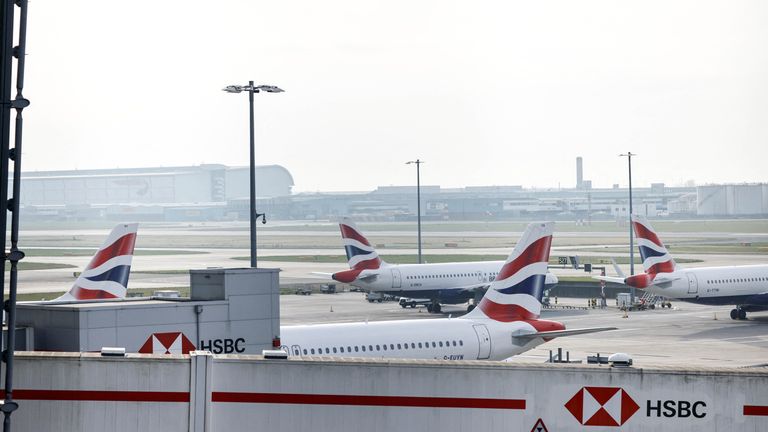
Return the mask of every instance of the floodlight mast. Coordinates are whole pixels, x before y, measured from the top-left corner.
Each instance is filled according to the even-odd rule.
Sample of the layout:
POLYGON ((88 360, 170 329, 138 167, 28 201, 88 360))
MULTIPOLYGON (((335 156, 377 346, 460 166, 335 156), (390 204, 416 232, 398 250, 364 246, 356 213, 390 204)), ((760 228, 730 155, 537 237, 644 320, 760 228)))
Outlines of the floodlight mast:
POLYGON ((420 195, 420 165, 425 162, 417 158, 415 161, 409 161, 405 164, 415 164, 417 169, 417 221, 418 243, 418 263, 421 264, 422 262, 422 242, 421 219, 421 215, 420 206, 421 202, 420 195))
MULTIPOLYGON (((634 275, 634 236, 632 220, 633 209, 632 192, 632 168, 631 163, 632 157, 637 155, 630 152, 618 155, 621 157, 627 157, 628 161, 629 191, 629 205, 628 207, 629 211, 628 216, 629 224, 630 246, 630 276, 634 275)), ((630 298, 631 304, 634 304, 635 298, 635 287, 630 285, 630 298)))
POLYGON ((256 220, 261 216, 263 223, 266 223, 266 215, 263 213, 257 213, 255 206, 255 148, 254 117, 253 94, 262 92, 273 93, 285 92, 280 87, 269 85, 261 85, 255 86, 253 81, 249 81, 249 85, 229 85, 222 89, 224 91, 228 93, 235 93, 248 92, 249 96, 249 102, 250 144, 250 197, 249 209, 250 231, 250 262, 252 268, 257 268, 257 245, 256 220))

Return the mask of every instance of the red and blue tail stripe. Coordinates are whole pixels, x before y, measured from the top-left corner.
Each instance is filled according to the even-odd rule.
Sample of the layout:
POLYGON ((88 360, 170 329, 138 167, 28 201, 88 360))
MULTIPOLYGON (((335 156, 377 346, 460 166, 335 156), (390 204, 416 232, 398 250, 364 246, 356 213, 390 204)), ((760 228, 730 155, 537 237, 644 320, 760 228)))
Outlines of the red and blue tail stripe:
POLYGON ((129 278, 131 267, 130 265, 118 265, 100 274, 95 275, 86 277, 86 279, 94 282, 105 281, 110 281, 115 282, 121 285, 126 286, 129 278))
POLYGON ((369 250, 364 250, 361 248, 351 245, 346 245, 345 248, 346 255, 348 260, 351 261, 354 257, 363 255, 367 255, 371 253, 371 251, 369 250))
POLYGON ((368 241, 358 230, 354 223, 348 218, 343 218, 339 225, 341 233, 343 239, 347 239, 354 240, 366 246, 371 247, 370 243, 368 241))
POLYGON ((541 301, 543 294, 545 282, 545 275, 533 275, 519 283, 510 287, 496 290, 499 292, 505 294, 527 294, 535 298, 539 301, 541 301))
POLYGON ((477 307, 472 313, 477 315, 481 314, 490 319, 502 322, 508 322, 522 320, 533 320, 539 317, 541 309, 541 301, 548 264, 554 223, 531 223, 496 278, 477 307))
POLYGON ((100 266, 110 259, 111 259, 117 256, 132 254, 135 246, 136 232, 132 232, 122 236, 112 243, 100 249, 92 259, 86 269, 89 270, 100 266))

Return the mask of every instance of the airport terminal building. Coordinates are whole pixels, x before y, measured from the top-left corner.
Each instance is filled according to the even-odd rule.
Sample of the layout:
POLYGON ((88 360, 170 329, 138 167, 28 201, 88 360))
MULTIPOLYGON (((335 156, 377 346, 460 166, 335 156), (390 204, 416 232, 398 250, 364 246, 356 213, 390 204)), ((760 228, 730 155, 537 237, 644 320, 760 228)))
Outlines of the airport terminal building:
MULTIPOLYGON (((27 220, 230 221, 248 220, 249 172, 248 167, 229 167, 218 163, 195 166, 28 172, 22 175, 22 213, 27 220)), ((577 177, 577 186, 570 188, 524 188, 520 186, 479 186, 459 188, 444 188, 437 185, 421 186, 422 214, 425 220, 498 220, 547 218, 553 220, 576 220, 586 224, 593 220, 626 219, 628 212, 628 189, 617 184, 610 188, 593 188, 591 182, 577 177)), ((290 172, 280 164, 256 167, 257 210, 268 214, 270 219, 289 220, 326 220, 345 215, 361 220, 401 221, 416 220, 416 186, 381 186, 372 191, 293 193, 294 180, 290 172)), ((634 211, 649 217, 718 218, 741 217, 764 217, 768 215, 768 183, 670 187, 661 182, 633 188, 634 211)))

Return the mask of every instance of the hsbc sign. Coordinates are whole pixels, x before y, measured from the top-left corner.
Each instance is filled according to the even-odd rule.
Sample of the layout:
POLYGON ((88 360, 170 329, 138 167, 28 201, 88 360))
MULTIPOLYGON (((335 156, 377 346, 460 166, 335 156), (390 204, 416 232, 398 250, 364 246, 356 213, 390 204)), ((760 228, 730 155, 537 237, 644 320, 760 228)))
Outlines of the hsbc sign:
MULTIPOLYGON (((580 424, 587 426, 622 426, 641 409, 638 403, 631 397, 627 391, 619 387, 582 387, 564 406, 580 424)), ((646 417, 688 418, 703 419, 707 414, 706 410, 707 404, 703 401, 669 400, 646 400, 646 417)))

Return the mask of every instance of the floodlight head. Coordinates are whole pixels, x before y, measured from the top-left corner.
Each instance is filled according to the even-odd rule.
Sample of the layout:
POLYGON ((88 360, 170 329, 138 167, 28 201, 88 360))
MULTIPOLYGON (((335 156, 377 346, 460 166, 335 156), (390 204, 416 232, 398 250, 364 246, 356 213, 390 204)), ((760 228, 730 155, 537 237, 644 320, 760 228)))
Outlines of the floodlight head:
POLYGON ((262 91, 272 93, 278 93, 283 92, 285 91, 276 86, 268 85, 260 85, 253 88, 257 91, 262 91))
POLYGON ((241 93, 243 89, 243 87, 242 86, 234 85, 231 85, 227 86, 223 89, 222 90, 229 93, 241 93))

